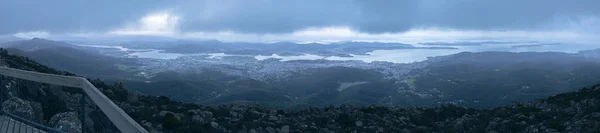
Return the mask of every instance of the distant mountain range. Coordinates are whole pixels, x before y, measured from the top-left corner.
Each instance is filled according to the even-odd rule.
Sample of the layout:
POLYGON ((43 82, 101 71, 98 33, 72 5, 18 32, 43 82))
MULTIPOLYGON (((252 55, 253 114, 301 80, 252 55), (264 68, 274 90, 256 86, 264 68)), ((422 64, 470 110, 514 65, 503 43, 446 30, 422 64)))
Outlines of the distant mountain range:
POLYGON ((13 48, 18 49, 24 51, 35 51, 43 49, 51 48, 64 47, 74 47, 74 45, 69 44, 65 42, 61 42, 48 40, 39 38, 32 38, 34 39, 26 40, 21 40, 15 41, 5 42, 1 44, 0 45, 1 46, 5 48, 13 48))
POLYGON ((121 64, 134 63, 126 60, 106 56, 91 50, 87 50, 83 47, 81 47, 64 42, 48 40, 39 38, 35 38, 30 40, 23 40, 1 43, 0 42, 0 47, 5 48, 12 53, 30 58, 43 64, 48 65, 61 70, 67 70, 78 74, 95 77, 102 77, 108 75, 118 75, 123 72, 119 70, 117 65, 121 64))

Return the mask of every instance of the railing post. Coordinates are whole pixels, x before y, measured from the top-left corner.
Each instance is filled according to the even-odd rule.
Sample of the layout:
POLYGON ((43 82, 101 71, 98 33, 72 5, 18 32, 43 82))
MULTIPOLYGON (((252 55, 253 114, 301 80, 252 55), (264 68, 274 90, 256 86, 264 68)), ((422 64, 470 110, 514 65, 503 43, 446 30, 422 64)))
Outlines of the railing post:
MULTIPOLYGON (((69 76, 50 74, 28 71, 5 67, 0 66, 0 75, 8 76, 31 81, 56 85, 68 87, 78 88, 82 88, 85 95, 80 99, 82 111, 80 114, 81 116, 80 120, 82 124, 82 132, 85 132, 85 101, 86 97, 89 97, 90 99, 108 118, 121 132, 128 133, 149 133, 145 129, 134 120, 123 110, 119 107, 110 99, 106 96, 91 83, 86 79, 81 77, 69 76)), ((45 128, 47 127, 39 126, 38 127, 45 128)))
POLYGON ((80 100, 80 112, 81 110, 80 114, 81 128, 82 133, 85 133, 85 125, 86 117, 85 113, 86 113, 85 109, 86 103, 86 99, 84 98, 86 98, 84 94, 82 94, 80 100))
MULTIPOLYGON (((0 110, 3 110, 3 105, 2 104, 4 101, 5 94, 5 90, 8 89, 8 88, 4 89, 0 89, 0 110)), ((0 77, 1 78, 4 76, 0 77)))

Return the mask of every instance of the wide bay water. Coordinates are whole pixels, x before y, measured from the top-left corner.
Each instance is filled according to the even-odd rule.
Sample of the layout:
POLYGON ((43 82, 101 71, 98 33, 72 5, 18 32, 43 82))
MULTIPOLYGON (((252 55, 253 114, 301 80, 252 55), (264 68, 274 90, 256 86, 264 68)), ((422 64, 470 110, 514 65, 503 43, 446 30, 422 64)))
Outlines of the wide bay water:
MULTIPOLYGON (((528 45, 532 43, 513 43, 509 44, 500 44, 476 46, 451 46, 458 49, 407 49, 385 50, 377 50, 366 53, 362 55, 351 55, 351 57, 327 56, 322 56, 309 54, 290 56, 282 56, 275 54, 268 56, 261 55, 253 56, 256 60, 274 59, 280 59, 280 61, 307 60, 321 60, 319 59, 340 61, 347 60, 358 60, 366 62, 383 61, 397 63, 408 63, 426 60, 428 57, 441 56, 465 52, 499 51, 520 52, 545 52, 549 51, 564 52, 576 52, 580 50, 589 49, 584 47, 567 47, 564 45, 549 45, 526 47, 512 47, 518 45, 528 45)), ((85 45, 89 47, 108 48, 113 48, 120 51, 128 52, 127 56, 131 57, 140 58, 163 59, 176 59, 183 56, 208 55, 206 58, 214 59, 218 59, 229 56, 249 56, 247 55, 232 55, 221 53, 205 53, 191 54, 167 53, 162 50, 152 49, 130 49, 119 46, 97 46, 85 45)))

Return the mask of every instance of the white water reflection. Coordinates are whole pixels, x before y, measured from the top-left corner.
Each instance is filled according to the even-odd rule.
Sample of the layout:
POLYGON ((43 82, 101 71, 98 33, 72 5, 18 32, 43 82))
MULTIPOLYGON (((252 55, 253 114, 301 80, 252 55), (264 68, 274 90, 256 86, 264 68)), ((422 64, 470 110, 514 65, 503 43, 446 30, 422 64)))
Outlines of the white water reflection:
POLYGON ((366 55, 352 55, 352 57, 339 57, 335 56, 327 57, 326 60, 360 60, 365 62, 384 61, 396 63, 409 63, 426 60, 428 56, 429 57, 448 55, 457 53, 462 52, 462 50, 456 49, 401 49, 397 50, 377 50, 370 52, 366 53, 366 55))
POLYGON ((128 56, 138 58, 143 58, 160 59, 176 59, 183 56, 186 56, 186 54, 172 53, 164 53, 164 50, 151 50, 149 51, 139 52, 135 52, 128 54, 128 56))
POLYGON ((317 55, 310 54, 306 54, 293 56, 280 56, 276 54, 272 54, 271 56, 263 56, 261 55, 255 56, 255 59, 260 60, 271 59, 280 59, 280 61, 285 61, 302 60, 311 60, 326 59, 326 57, 317 55))
POLYGON ((280 59, 280 61, 306 60, 317 60, 322 59, 326 60, 339 61, 358 60, 366 62, 383 61, 397 63, 409 63, 426 60, 428 57, 448 55, 458 53, 463 51, 457 49, 401 49, 397 50, 377 50, 370 52, 368 52, 364 55, 357 55, 351 54, 351 57, 329 56, 326 57, 317 55, 307 54, 296 56, 280 56, 276 54, 269 56, 265 56, 259 55, 254 58, 258 60, 273 59, 280 59))
POLYGON ((114 49, 116 49, 120 51, 129 51, 131 50, 122 46, 113 46, 97 45, 91 45, 81 44, 77 46, 91 47, 98 48, 114 49))
POLYGON ((269 56, 265 56, 259 55, 254 58, 258 60, 273 59, 280 59, 280 61, 306 60, 317 60, 322 59, 326 60, 339 61, 358 60, 366 62, 383 61, 387 62, 400 63, 409 63, 426 60, 428 57, 448 55, 457 53, 462 52, 462 50, 456 49, 399 49, 397 50, 377 50, 367 53, 363 55, 358 55, 350 54, 352 57, 329 56, 321 56, 317 55, 307 54, 296 56, 280 56, 276 54, 269 56))
POLYGON ((268 56, 260 55, 256 56, 246 55, 233 55, 222 53, 205 53, 191 54, 169 53, 165 53, 164 50, 150 49, 129 49, 122 46, 112 46, 90 45, 79 45, 82 46, 116 49, 116 50, 126 52, 127 57, 159 59, 176 59, 183 56, 187 56, 208 55, 204 58, 211 59, 222 59, 223 57, 234 56, 254 57, 256 60, 275 59, 282 61, 307 60, 331 60, 335 61, 358 60, 366 62, 383 61, 397 63, 408 63, 421 61, 425 60, 429 57, 441 56, 465 52, 499 51, 518 52, 546 52, 550 51, 561 52, 576 52, 580 50, 591 49, 590 47, 569 47, 563 44, 543 45, 535 46, 539 43, 509 43, 507 44, 481 45, 482 46, 452 46, 458 49, 408 49, 386 50, 377 50, 363 54, 365 55, 351 55, 351 57, 329 56, 323 56, 308 54, 289 56, 283 56, 275 54, 268 56))
POLYGON ((386 50, 377 50, 363 54, 365 55, 355 55, 351 54, 351 57, 329 56, 326 57, 317 55, 306 54, 298 56, 280 56, 276 54, 269 56, 256 56, 257 61, 271 58, 278 59, 282 61, 303 60, 317 60, 321 59, 328 60, 335 60, 339 61, 356 60, 367 62, 381 61, 397 63, 409 63, 423 61, 430 57, 450 55, 462 52, 474 52, 495 51, 518 52, 560 52, 575 53, 579 51, 597 48, 599 46, 591 45, 578 45, 555 43, 554 44, 535 42, 519 42, 515 43, 497 44, 489 45, 485 44, 480 46, 452 46, 458 49, 408 49, 386 50))

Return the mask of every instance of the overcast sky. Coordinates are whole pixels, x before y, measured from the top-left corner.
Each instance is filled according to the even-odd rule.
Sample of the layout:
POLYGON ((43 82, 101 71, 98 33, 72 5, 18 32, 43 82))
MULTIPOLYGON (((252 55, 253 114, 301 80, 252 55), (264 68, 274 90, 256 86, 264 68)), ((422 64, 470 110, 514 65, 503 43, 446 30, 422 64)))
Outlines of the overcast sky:
POLYGON ((45 0, 0 0, 0 35, 14 35, 22 37, 59 35, 80 37, 103 36, 149 35, 182 38, 196 38, 241 41, 261 40, 266 41, 289 40, 317 40, 321 41, 334 40, 394 40, 399 38, 448 37, 485 37, 496 36, 554 38, 593 38, 600 34, 600 0, 426 0, 192 0, 45 0))

